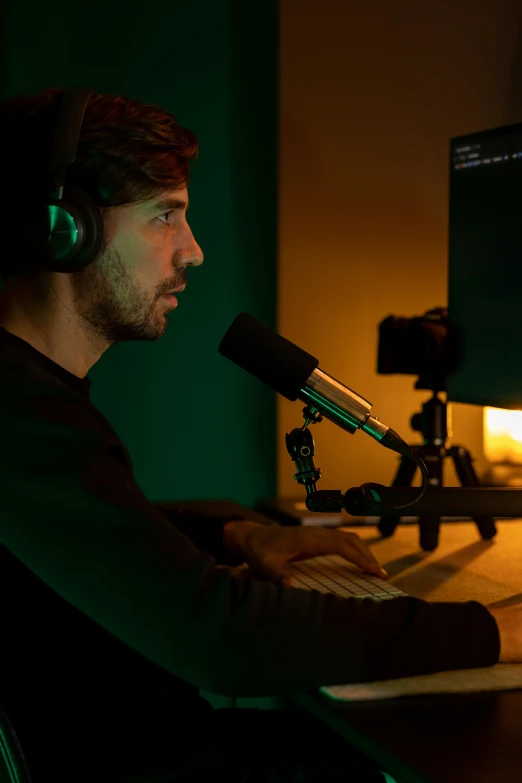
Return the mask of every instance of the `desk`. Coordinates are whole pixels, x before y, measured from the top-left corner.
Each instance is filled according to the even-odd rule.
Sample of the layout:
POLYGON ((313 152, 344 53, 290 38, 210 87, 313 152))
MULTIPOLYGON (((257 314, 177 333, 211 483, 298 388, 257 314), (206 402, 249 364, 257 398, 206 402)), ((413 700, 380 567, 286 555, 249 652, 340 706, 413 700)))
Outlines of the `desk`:
MULTIPOLYGON (((376 760, 400 783, 520 783, 522 779, 522 690, 460 695, 422 696, 400 699, 353 703, 337 703, 327 700, 317 692, 301 693, 294 697, 293 703, 313 713, 351 743, 376 760)), ((433 601, 455 601, 478 600, 486 604, 506 605, 522 600, 522 520, 505 520, 497 523, 498 533, 493 541, 482 541, 473 522, 442 523, 438 549, 429 553, 419 549, 417 525, 399 525, 391 538, 381 539, 376 527, 344 528, 354 531, 370 545, 379 562, 389 573, 391 582, 413 596, 433 601)), ((266 517, 229 501, 202 501, 178 505, 214 514, 238 514, 260 522, 266 517)))
MULTIPOLYGON (((423 696, 400 699, 353 703, 333 703, 315 692, 298 694, 294 702, 313 713, 353 744, 375 759, 401 783, 519 783, 522 779, 522 690, 460 695, 423 696)), ((380 540, 377 528, 344 528, 357 532, 371 547, 380 564, 389 572, 391 582, 413 596, 432 601, 453 601, 478 600, 486 604, 505 605, 522 600, 522 523, 519 519, 497 522, 498 532, 493 541, 481 541, 475 523, 447 523, 442 525, 438 550, 428 553, 419 549, 417 524, 398 526, 393 537, 380 540)))

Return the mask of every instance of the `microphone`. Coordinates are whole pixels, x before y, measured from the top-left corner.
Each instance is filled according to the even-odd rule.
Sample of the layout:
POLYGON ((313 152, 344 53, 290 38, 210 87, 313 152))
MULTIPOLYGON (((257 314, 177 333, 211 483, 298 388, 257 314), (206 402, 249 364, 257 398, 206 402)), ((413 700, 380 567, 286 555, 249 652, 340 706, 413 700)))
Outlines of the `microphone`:
POLYGON ((416 459, 407 443, 394 431, 370 414, 373 404, 319 368, 319 360, 279 334, 273 331, 248 313, 240 313, 225 334, 219 346, 219 353, 291 401, 299 400, 316 409, 325 417, 351 434, 360 429, 386 447, 408 457, 416 459))

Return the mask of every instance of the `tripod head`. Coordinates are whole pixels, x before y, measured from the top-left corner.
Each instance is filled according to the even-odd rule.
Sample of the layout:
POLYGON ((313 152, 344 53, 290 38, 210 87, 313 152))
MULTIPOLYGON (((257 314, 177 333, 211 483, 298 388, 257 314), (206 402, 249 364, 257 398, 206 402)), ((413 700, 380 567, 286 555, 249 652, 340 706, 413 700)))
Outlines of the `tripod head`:
POLYGON ((422 405, 422 411, 416 413, 411 417, 410 422, 412 429, 421 433, 423 437, 424 445, 430 445, 440 447, 444 447, 449 433, 450 437, 452 432, 448 432, 448 405, 440 399, 438 390, 433 390, 433 397, 422 405))

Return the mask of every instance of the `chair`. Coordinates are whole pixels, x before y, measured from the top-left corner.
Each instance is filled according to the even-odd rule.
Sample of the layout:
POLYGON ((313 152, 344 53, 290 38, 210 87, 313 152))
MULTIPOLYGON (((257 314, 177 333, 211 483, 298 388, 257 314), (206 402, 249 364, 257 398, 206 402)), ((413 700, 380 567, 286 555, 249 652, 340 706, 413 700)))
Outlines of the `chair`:
POLYGON ((32 783, 32 781, 19 740, 4 709, 0 703, 0 783, 32 783))

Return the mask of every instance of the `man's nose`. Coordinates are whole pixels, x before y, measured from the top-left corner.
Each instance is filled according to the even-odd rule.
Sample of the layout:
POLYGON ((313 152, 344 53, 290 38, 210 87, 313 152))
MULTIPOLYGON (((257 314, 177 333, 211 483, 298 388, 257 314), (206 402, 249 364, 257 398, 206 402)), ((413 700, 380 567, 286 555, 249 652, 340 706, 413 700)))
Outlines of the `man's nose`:
POLYGON ((202 250, 196 241, 192 233, 189 228, 189 236, 186 244, 183 250, 182 259, 182 264, 185 266, 198 266, 203 263, 204 257, 202 250))
POLYGON ((204 260, 204 256, 202 250, 198 244, 194 239, 194 245, 193 254, 191 258, 191 265, 198 266, 202 264, 204 260))

